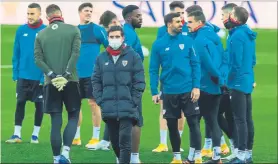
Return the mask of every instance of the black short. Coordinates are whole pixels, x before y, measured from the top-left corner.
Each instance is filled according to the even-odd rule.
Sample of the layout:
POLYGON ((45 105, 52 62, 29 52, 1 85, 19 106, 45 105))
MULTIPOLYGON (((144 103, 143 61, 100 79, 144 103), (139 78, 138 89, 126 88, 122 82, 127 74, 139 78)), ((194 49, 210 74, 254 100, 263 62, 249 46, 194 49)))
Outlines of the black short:
POLYGON ((191 93, 186 93, 182 94, 164 94, 163 97, 163 110, 165 110, 165 112, 163 115, 163 116, 165 119, 170 118, 175 118, 179 119, 181 118, 182 110, 186 117, 189 116, 195 115, 199 115, 200 113, 199 107, 197 102, 193 103, 191 99, 191 93))
POLYGON ((68 82, 61 92, 59 92, 57 88, 51 84, 44 86, 44 111, 45 113, 62 112, 63 110, 63 102, 65 106, 67 111, 70 112, 77 110, 80 110, 81 104, 81 99, 80 95, 79 86, 78 82, 68 82))
POLYGON ((91 78, 80 78, 79 81, 80 90, 80 94, 82 99, 93 99, 93 91, 92 87, 91 78))
POLYGON ((32 80, 23 79, 19 79, 17 80, 16 91, 16 96, 18 101, 24 101, 39 102, 43 102, 43 86, 40 86, 40 81, 32 80))
POLYGON ((219 109, 221 97, 221 95, 214 95, 201 91, 199 100, 198 100, 200 108, 200 112, 201 116, 207 116, 211 114, 215 114, 216 117, 219 112, 219 109))

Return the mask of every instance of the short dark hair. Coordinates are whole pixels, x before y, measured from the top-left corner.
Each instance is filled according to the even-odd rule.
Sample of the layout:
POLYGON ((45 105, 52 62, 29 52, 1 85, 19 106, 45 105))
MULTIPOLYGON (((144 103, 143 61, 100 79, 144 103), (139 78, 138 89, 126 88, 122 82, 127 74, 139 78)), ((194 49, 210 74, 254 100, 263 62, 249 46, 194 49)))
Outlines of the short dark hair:
POLYGON ((164 16, 164 22, 166 27, 168 27, 168 23, 172 23, 173 19, 173 18, 180 17, 180 14, 176 13, 170 13, 164 16))
POLYGON ((190 14, 191 12, 198 11, 203 11, 202 7, 198 5, 192 5, 190 6, 185 10, 187 14, 190 14))
POLYGON ((79 6, 78 11, 80 12, 86 7, 94 8, 92 7, 94 6, 90 3, 83 3, 79 6))
POLYGON ((237 19, 241 24, 245 24, 247 21, 249 17, 249 13, 248 12, 244 7, 237 6, 235 7, 234 8, 234 12, 235 10, 234 14, 237 19))
POLYGON ((238 6, 234 3, 229 3, 225 5, 220 9, 223 10, 230 10, 231 11, 234 7, 238 6))
POLYGON ((201 21, 204 25, 206 21, 206 18, 203 12, 198 10, 196 11, 194 11, 188 14, 188 18, 189 17, 193 16, 195 21, 201 21))
POLYGON ((171 11, 173 10, 177 7, 182 9, 186 8, 185 7, 182 1, 172 1, 174 2, 170 3, 169 7, 171 11))
POLYGON ((61 11, 61 10, 59 6, 55 4, 50 4, 52 5, 47 6, 46 11, 47 16, 49 16, 49 17, 53 15, 54 13, 59 11, 60 13, 61 11))
POLYGON ((41 12, 41 6, 37 3, 32 3, 28 5, 28 8, 36 8, 40 10, 41 12))
POLYGON ((124 32, 122 27, 120 26, 111 26, 108 31, 108 33, 107 31, 109 37, 110 32, 120 31, 121 32, 121 36, 124 36, 124 32))
POLYGON ((99 20, 99 24, 103 25, 104 27, 108 27, 109 24, 112 20, 113 19, 117 17, 116 14, 111 11, 108 10, 106 11, 101 15, 99 20))
POLYGON ((135 5, 129 5, 125 7, 124 8, 122 11, 122 15, 125 20, 127 16, 135 10, 139 9, 139 7, 135 5))

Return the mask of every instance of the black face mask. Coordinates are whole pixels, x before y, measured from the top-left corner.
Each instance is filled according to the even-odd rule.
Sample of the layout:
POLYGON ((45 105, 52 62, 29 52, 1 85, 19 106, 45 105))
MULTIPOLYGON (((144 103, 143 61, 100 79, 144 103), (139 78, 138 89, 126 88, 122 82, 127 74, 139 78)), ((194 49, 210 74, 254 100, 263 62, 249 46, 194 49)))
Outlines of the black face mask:
POLYGON ((229 16, 229 18, 223 22, 226 29, 231 29, 235 27, 240 25, 241 24, 237 21, 233 19, 229 16))

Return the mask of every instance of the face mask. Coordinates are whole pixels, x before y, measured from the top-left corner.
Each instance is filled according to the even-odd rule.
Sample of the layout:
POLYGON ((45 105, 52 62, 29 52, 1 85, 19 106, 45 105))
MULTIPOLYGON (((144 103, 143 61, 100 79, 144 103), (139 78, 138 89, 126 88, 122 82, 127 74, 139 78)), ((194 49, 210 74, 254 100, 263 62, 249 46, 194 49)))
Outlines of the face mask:
POLYGON ((120 48, 119 47, 123 44, 122 43, 121 39, 109 39, 109 45, 112 49, 116 50, 120 48))
POLYGON ((229 18, 223 22, 226 29, 231 29, 235 27, 240 25, 240 22, 237 21, 233 19, 229 16, 229 18))

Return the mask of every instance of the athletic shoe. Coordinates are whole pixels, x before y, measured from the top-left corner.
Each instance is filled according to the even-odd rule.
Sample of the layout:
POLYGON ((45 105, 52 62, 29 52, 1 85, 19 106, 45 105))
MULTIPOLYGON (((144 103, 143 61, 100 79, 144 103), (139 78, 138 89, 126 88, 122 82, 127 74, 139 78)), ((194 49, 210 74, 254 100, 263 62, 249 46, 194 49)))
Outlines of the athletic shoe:
POLYGON ((160 145, 156 148, 151 151, 154 152, 159 153, 162 152, 167 152, 168 150, 168 149, 167 145, 163 144, 158 144, 160 145))
POLYGON ((6 143, 21 143, 22 141, 22 139, 17 135, 13 135, 11 138, 6 141, 6 143))
POLYGON ((79 138, 77 138, 73 140, 72 145, 80 146, 81 144, 81 139, 79 138))
POLYGON ((197 164, 202 164, 203 162, 202 163, 202 158, 198 158, 194 160, 194 163, 197 164))
POLYGON ((59 164, 70 164, 71 162, 69 158, 68 160, 65 156, 61 155, 60 154, 59 164))
POLYGON ((92 138, 88 143, 86 146, 88 149, 89 145, 91 147, 99 142, 99 140, 94 138, 92 138))
POLYGON ((107 151, 110 150, 109 145, 110 147, 110 142, 102 140, 96 144, 92 145, 89 145, 87 148, 91 150, 103 150, 107 151))
POLYGON ((32 135, 30 143, 38 144, 39 142, 38 137, 34 135, 32 135))
POLYGON ((206 157, 211 158, 213 154, 212 150, 210 149, 202 149, 201 151, 201 155, 202 157, 206 157))
POLYGON ((172 164, 182 164, 182 160, 179 160, 173 159, 171 163, 172 164))
POLYGON ((227 155, 230 151, 230 150, 227 144, 225 143, 226 144, 222 144, 221 147, 221 154, 223 155, 227 155))

